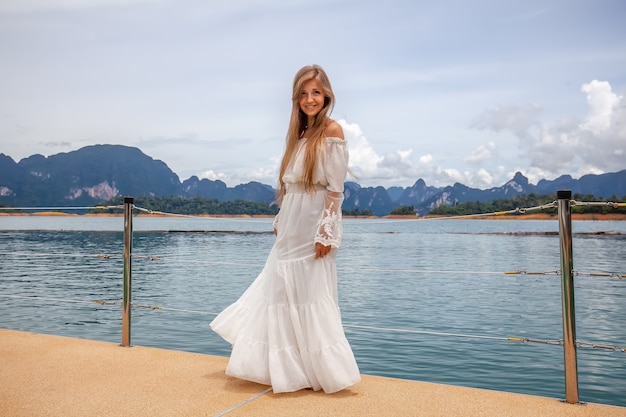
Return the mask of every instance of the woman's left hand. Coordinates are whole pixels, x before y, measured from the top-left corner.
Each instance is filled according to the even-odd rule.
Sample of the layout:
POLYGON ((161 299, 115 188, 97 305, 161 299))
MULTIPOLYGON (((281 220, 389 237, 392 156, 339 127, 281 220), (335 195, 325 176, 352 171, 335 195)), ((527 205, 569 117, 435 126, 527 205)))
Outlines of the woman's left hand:
POLYGON ((322 258, 327 255, 330 251, 332 247, 330 245, 326 246, 316 241, 315 246, 315 258, 322 258))

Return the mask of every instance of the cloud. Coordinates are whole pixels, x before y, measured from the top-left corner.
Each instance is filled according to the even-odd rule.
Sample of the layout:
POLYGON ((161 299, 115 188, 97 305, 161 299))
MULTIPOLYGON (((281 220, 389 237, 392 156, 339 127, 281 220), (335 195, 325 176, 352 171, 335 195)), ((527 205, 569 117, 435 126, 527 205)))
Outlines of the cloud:
POLYGON ((424 164, 425 165, 431 163, 433 159, 432 155, 428 154, 421 156, 419 159, 420 164, 424 164))
POLYGON ((203 171, 195 175, 200 179, 219 180, 225 183, 230 187, 234 187, 241 184, 245 184, 254 181, 273 186, 276 186, 278 175, 278 165, 274 166, 268 167, 261 167, 247 171, 245 168, 239 168, 229 172, 230 173, 212 170, 203 171))
POLYGON ((584 130, 598 133, 606 130, 611 127, 612 117, 616 108, 620 103, 623 97, 613 93, 610 84, 604 80, 604 82, 593 80, 592 82, 585 84, 581 87, 581 91, 587 94, 587 99, 590 109, 587 119, 580 127, 584 130))
POLYGON ((220 180, 225 182, 225 179, 228 177, 223 173, 219 173, 215 172, 212 170, 207 170, 197 175, 199 179, 208 179, 213 181, 220 180))
POLYGON ((488 110, 479 115, 472 124, 473 127, 481 129, 489 129, 498 132, 505 130, 511 131, 520 138, 526 138, 530 133, 531 128, 537 125, 542 108, 535 104, 530 104, 525 106, 510 105, 498 106, 488 110))
MULTIPOLYGON (((565 118, 554 121, 541 121, 541 108, 534 104, 523 106, 500 106, 486 111, 477 118, 473 126, 479 129, 491 130, 495 132, 511 131, 518 141, 518 156, 528 160, 529 166, 518 169, 531 179, 551 178, 567 173, 577 177, 591 173, 595 174, 618 171, 626 168, 624 157, 626 150, 626 103, 623 96, 613 92, 609 82, 594 80, 581 86, 581 92, 586 94, 588 110, 585 119, 565 118)), ((491 144, 481 146, 466 158, 466 162, 481 163, 490 159, 489 149, 491 144)))
POLYGON ((418 180, 415 177, 417 171, 412 158, 413 150, 411 149, 389 152, 382 156, 377 153, 362 132, 359 126, 355 123, 349 123, 344 120, 338 120, 344 131, 350 153, 350 164, 351 170, 355 175, 358 182, 363 185, 397 185, 404 182, 408 179, 418 180))
MULTIPOLYGON (((428 178, 428 185, 439 186, 446 186, 456 182, 466 182, 473 177, 470 173, 463 173, 455 168, 450 168, 439 165, 431 154, 419 155, 416 163, 413 149, 398 150, 379 155, 362 132, 358 124, 348 122, 344 120, 338 120, 344 131, 350 153, 350 164, 351 170, 356 176, 356 181, 363 186, 411 186, 419 179, 428 178)), ((482 175, 486 179, 489 175, 482 175)))
POLYGON ((489 142, 489 143, 481 145, 469 155, 463 159, 467 162, 474 164, 478 164, 484 161, 492 159, 495 157, 496 150, 496 146, 494 142, 489 142))
POLYGON ((625 101, 615 90, 624 78, 624 44, 619 14, 606 10, 532 4, 509 6, 497 1, 481 11, 457 0, 434 4, 403 0, 390 9, 384 3, 366 0, 356 8, 347 0, 321 0, 308 4, 283 0, 183 0, 17 0, 0 2, 0 47, 5 54, 0 81, 0 150, 16 159, 99 143, 137 146, 150 156, 163 161, 183 179, 195 174, 223 180, 230 186, 255 180, 274 185, 290 109, 291 80, 298 67, 314 61, 328 69, 338 97, 337 120, 342 118, 351 153, 351 165, 361 185, 410 186, 421 177, 429 185, 446 186, 458 181, 475 188, 505 184, 517 170, 542 178, 624 169, 625 101), (323 21, 335 30, 321 32, 313 48, 299 48, 297 36, 304 15, 310 21, 323 21), (393 23, 382 33, 370 30, 382 20, 393 23), (487 109, 476 118, 477 109, 487 109))
POLYGON ((478 184, 491 185, 493 184, 493 180, 494 180, 493 176, 488 171, 483 168, 480 168, 476 175, 479 180, 477 182, 478 184))
POLYGON ((279 165, 278 158, 271 158, 275 161, 269 167, 262 167, 250 170, 243 171, 240 175, 235 175, 231 177, 231 182, 239 184, 246 183, 252 181, 258 182, 276 187, 278 182, 279 171, 279 165))
POLYGON ((68 148, 72 146, 72 143, 65 141, 50 141, 42 144, 46 147, 49 148, 68 148))
POLYGON ((483 189, 502 184, 513 177, 516 172, 521 172, 528 177, 531 183, 536 183, 541 179, 551 179, 567 173, 577 177, 590 173, 597 174, 625 169, 624 156, 626 152, 626 102, 623 96, 614 93, 608 82, 594 80, 581 86, 581 90, 586 96, 588 111, 584 118, 567 117, 556 120, 543 120, 543 108, 535 103, 524 105, 503 105, 488 109, 474 119, 471 126, 478 130, 496 132, 496 136, 486 143, 480 144, 462 160, 470 166, 462 171, 452 159, 443 159, 442 155, 427 154, 416 156, 412 148, 379 153, 364 135, 359 125, 343 120, 339 121, 349 142, 352 170, 356 174, 358 182, 365 186, 380 185, 387 186, 403 184, 411 185, 420 178, 428 179, 428 185, 445 186, 458 182, 469 186, 483 189), (517 149, 509 150, 510 136, 506 132, 511 133, 517 144, 517 149), (519 164, 520 158, 528 164, 519 164), (510 161, 518 161, 513 167, 510 161))
POLYGON ((595 80, 582 86, 581 91, 587 93, 587 100, 589 107, 589 112, 586 119, 579 125, 576 132, 577 146, 582 169, 590 172, 609 172, 624 169, 626 165, 624 158, 626 151, 626 101, 623 95, 614 94, 608 82, 602 82, 595 80))

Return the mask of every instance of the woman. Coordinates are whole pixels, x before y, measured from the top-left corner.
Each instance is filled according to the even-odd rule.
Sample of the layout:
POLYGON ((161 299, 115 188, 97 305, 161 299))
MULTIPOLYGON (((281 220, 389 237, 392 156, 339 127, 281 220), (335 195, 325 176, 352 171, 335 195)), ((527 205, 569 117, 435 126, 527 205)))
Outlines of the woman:
POLYGON ((338 302, 335 257, 341 242, 341 206, 343 199, 343 183, 347 174, 348 152, 341 126, 329 118, 334 102, 334 96, 328 77, 320 66, 305 66, 296 74, 293 85, 293 104, 285 150, 280 167, 278 199, 281 208, 273 223, 276 241, 260 274, 240 298, 212 321, 211 328, 232 344, 232 352, 226 371, 227 375, 271 386, 275 393, 296 391, 307 388, 331 393, 339 391, 360 381, 359 369, 343 330, 338 302))

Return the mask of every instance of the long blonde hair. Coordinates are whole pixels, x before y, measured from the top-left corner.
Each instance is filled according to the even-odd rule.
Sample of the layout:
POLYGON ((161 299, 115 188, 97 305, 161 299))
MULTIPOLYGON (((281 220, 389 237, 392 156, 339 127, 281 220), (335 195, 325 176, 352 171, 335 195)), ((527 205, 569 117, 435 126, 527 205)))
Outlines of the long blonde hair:
POLYGON ((329 120, 329 116, 334 106, 335 98, 329 79, 325 71, 319 65, 311 65, 301 68, 295 75, 293 83, 292 108, 290 121, 286 139, 286 145, 279 171, 279 186, 277 196, 279 205, 285 192, 285 185, 283 177, 290 162, 298 146, 298 142, 308 127, 310 133, 305 148, 304 173, 303 182, 306 190, 312 189, 314 185, 314 171, 317 159, 322 147, 325 136, 324 132, 329 120), (300 110, 300 100, 304 84, 313 79, 317 79, 324 93, 324 106, 316 116, 312 126, 307 126, 307 116, 300 110))

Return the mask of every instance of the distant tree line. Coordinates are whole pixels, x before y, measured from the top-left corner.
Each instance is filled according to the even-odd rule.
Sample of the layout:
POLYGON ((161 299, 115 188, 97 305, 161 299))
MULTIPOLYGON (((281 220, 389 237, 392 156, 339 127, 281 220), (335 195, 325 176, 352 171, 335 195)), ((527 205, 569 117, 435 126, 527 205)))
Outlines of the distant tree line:
POLYGON ((416 211, 414 207, 415 206, 401 206, 392 210, 390 214, 393 215, 415 215, 416 211))
MULTIPOLYGON (((188 198, 176 197, 136 197, 134 200, 134 205, 147 210, 161 212, 191 215, 276 215, 279 209, 276 204, 269 204, 261 202, 253 202, 241 200, 227 201, 220 201, 216 199, 208 199, 201 197, 188 198)), ((371 210, 360 210, 357 208, 353 210, 342 210, 342 214, 346 216, 375 216, 371 210)), ((120 196, 99 205, 103 206, 119 206, 123 205, 124 197, 120 196)), ((88 213, 119 213, 121 209, 92 209, 88 213)))
MULTIPOLYGON (((169 213, 192 215, 274 215, 278 213, 278 208, 275 204, 271 205, 261 202, 254 202, 241 200, 227 201, 220 201, 216 199, 209 199, 201 197, 188 198, 176 197, 136 197, 134 200, 134 206, 148 210, 169 213)), ((123 205, 125 198, 120 196, 101 204, 103 206, 112 206, 123 205)), ((116 213, 120 209, 109 209, 104 212, 116 213)), ((90 213, 102 213, 102 210, 90 210, 90 213)))
MULTIPOLYGON (((453 216, 489 213, 519 209, 524 209, 541 206, 557 200, 556 194, 540 195, 531 193, 525 195, 517 196, 511 199, 496 199, 489 202, 469 202, 459 203, 452 205, 442 205, 437 208, 430 211, 429 215, 440 215, 453 216)), ((575 205, 572 208, 572 213, 622 213, 626 212, 624 208, 616 208, 606 205, 597 206, 575 205)), ((614 196, 608 199, 597 198, 592 195, 573 194, 572 200, 580 202, 618 202, 626 200, 626 195, 620 199, 614 196)), ((551 214, 557 214, 557 208, 552 208, 542 209, 540 212, 551 214)))
POLYGON ((342 209, 342 215, 345 216, 363 216, 365 217, 374 216, 373 212, 369 209, 363 210, 356 208, 352 210, 348 210, 342 209))

